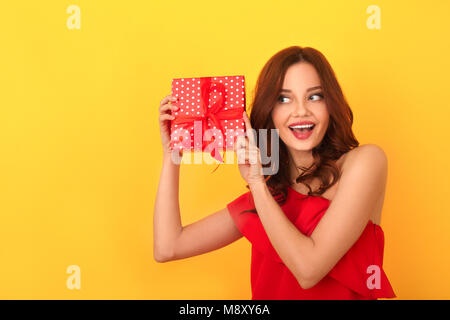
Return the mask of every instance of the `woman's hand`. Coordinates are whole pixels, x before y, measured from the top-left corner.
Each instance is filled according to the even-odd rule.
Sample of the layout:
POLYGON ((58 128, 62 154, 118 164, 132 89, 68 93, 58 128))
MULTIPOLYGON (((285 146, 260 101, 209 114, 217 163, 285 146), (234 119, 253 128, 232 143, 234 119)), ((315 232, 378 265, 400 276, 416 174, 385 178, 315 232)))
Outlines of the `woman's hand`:
MULTIPOLYGON (((176 118, 172 115, 172 111, 178 110, 178 107, 171 104, 171 102, 176 101, 176 97, 171 95, 167 95, 160 103, 159 112, 160 113, 159 120, 160 132, 162 145, 163 149, 163 153, 164 157, 166 156, 171 157, 170 143, 171 139, 170 134, 170 121, 176 118)), ((179 149, 179 156, 181 157, 183 153, 183 149, 179 149)))
POLYGON ((237 155, 239 171, 244 180, 246 181, 249 186, 260 183, 265 183, 262 167, 260 160, 260 156, 259 149, 256 145, 256 138, 254 134, 255 133, 251 126, 250 121, 248 117, 246 112, 244 110, 243 116, 246 128, 246 136, 239 135, 236 141, 234 148, 237 155))

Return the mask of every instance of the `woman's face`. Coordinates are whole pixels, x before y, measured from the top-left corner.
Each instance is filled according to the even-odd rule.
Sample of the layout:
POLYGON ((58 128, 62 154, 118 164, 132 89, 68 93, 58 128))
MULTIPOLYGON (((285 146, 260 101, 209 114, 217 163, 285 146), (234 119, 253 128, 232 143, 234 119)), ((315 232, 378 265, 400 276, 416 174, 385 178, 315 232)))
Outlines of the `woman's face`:
POLYGON ((286 73, 282 89, 276 105, 272 111, 272 117, 275 128, 279 130, 279 135, 290 151, 310 151, 321 142, 326 132, 329 121, 329 113, 324 98, 320 80, 318 73, 310 63, 301 62, 290 66, 286 73))

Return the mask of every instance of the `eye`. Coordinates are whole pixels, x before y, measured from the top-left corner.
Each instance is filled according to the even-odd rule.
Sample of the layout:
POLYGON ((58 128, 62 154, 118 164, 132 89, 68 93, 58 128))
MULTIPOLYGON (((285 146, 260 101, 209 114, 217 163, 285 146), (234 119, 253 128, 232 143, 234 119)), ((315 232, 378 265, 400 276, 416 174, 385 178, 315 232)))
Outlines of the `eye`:
POLYGON ((324 98, 322 97, 324 97, 322 93, 314 93, 316 94, 312 94, 309 98, 314 101, 320 100, 324 98))
POLYGON ((289 98, 283 95, 280 95, 278 99, 279 102, 283 102, 283 99, 289 99, 289 98))

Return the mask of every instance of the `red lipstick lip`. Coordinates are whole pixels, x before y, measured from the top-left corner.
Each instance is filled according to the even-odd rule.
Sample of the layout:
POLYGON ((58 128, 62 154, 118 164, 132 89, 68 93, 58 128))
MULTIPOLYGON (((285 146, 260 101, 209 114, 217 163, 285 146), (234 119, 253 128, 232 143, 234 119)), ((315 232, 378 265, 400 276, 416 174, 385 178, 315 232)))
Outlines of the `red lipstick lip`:
POLYGON ((305 140, 309 138, 312 134, 315 127, 314 127, 310 130, 305 131, 307 132, 298 132, 294 130, 290 130, 297 139, 301 140, 305 140))
POLYGON ((297 139, 301 140, 305 140, 309 138, 312 134, 314 129, 315 129, 316 124, 314 122, 310 121, 300 121, 302 122, 298 122, 290 124, 289 127, 299 125, 305 125, 312 124, 313 126, 311 129, 304 132, 300 132, 293 129, 289 128, 290 130, 297 139))
POLYGON ((314 124, 315 126, 315 123, 311 121, 300 121, 302 122, 297 122, 289 124, 288 126, 301 125, 310 124, 314 124))

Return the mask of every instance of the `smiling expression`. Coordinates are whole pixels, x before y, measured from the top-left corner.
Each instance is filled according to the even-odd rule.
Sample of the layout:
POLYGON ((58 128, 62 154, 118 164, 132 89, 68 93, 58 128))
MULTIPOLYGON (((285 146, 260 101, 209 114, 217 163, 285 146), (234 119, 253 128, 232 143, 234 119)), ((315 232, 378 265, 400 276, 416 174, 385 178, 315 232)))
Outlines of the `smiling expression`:
POLYGON ((310 63, 304 62, 299 62, 289 67, 286 73, 280 95, 274 108, 271 113, 273 122, 276 129, 279 129, 279 135, 282 140, 290 150, 305 151, 309 151, 320 144, 327 130, 329 122, 329 113, 324 98, 324 94, 319 76, 316 70, 310 63))

